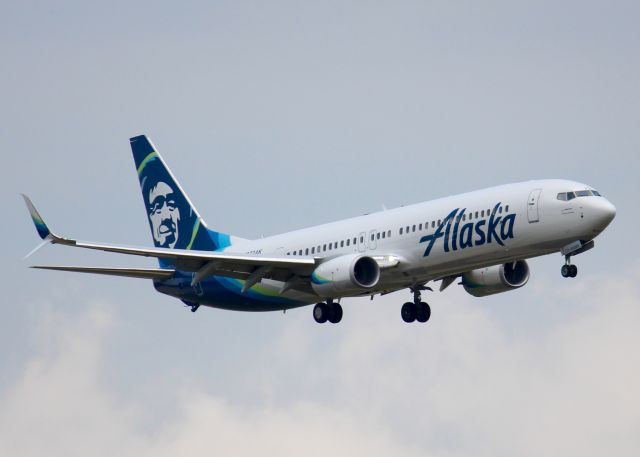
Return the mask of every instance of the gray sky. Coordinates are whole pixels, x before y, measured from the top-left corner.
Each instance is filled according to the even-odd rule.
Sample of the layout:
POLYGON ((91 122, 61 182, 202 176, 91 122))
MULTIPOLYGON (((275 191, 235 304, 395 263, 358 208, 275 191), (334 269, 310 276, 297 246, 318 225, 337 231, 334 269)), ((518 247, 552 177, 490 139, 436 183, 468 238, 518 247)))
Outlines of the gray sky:
POLYGON ((109 2, 102 5, 62 1, 0 3, 0 149, 4 159, 0 187, 11 223, 4 227, 4 309, 0 329, 0 455, 211 455, 298 454, 444 455, 636 455, 640 449, 640 333, 640 267, 636 244, 640 95, 640 7, 637 2, 267 2, 109 2), (399 293, 374 300, 346 300, 344 321, 338 326, 316 325, 309 307, 282 313, 251 314, 202 309, 193 316, 175 300, 155 293, 150 282, 27 270, 29 263, 153 266, 149 261, 47 246, 26 262, 21 259, 38 241, 18 192, 28 192, 54 230, 80 239, 152 245, 127 138, 142 133, 149 134, 211 227, 246 237, 257 237, 391 207, 507 182, 550 177, 570 178, 595 186, 618 207, 618 217, 589 253, 574 259, 581 269, 577 281, 560 278, 560 255, 531 260, 532 277, 525 289, 477 300, 457 287, 427 296, 434 312, 430 324, 408 326, 400 321, 399 307, 410 295, 399 293))

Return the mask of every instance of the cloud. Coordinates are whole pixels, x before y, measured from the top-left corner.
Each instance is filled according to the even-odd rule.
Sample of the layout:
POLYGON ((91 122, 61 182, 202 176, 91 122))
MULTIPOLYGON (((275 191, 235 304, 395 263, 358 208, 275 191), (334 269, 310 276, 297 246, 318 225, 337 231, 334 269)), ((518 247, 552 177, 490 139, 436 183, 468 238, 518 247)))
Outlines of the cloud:
POLYGON ((150 408, 131 394, 116 392, 104 381, 105 357, 117 317, 105 306, 95 305, 79 317, 69 318, 53 314, 43 317, 36 340, 39 349, 8 389, 0 394, 0 455, 193 455, 391 455, 636 455, 640 446, 640 367, 638 323, 640 319, 640 276, 637 271, 624 278, 602 278, 598 283, 578 282, 562 291, 549 287, 531 288, 531 301, 541 303, 541 311, 572 301, 572 316, 549 320, 549 327, 521 334, 506 327, 486 301, 479 301, 456 291, 438 296, 437 311, 428 326, 405 325, 398 321, 396 295, 378 301, 376 310, 393 314, 394 320, 378 319, 365 301, 350 303, 344 326, 313 327, 307 313, 300 313, 287 322, 279 340, 258 350, 259 366, 248 368, 241 386, 257 401, 241 403, 229 397, 222 389, 209 389, 205 378, 198 387, 177 384, 171 412, 150 408))

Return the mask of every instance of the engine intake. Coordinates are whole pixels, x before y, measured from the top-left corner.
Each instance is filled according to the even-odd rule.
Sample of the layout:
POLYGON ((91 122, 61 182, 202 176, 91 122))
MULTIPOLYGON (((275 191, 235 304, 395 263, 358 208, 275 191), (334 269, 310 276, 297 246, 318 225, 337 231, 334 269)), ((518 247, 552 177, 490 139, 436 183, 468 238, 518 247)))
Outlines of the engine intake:
POLYGON ((530 271, 527 262, 522 259, 517 261, 508 263, 470 271, 462 275, 462 284, 465 290, 470 294, 477 297, 481 297, 504 292, 522 287, 528 282, 530 275, 530 271))
POLYGON ((314 271, 311 276, 311 283, 314 290, 318 295, 324 298, 334 298, 362 293, 376 286, 380 278, 380 269, 377 263, 373 258, 359 254, 350 254, 334 258, 320 264, 314 271))

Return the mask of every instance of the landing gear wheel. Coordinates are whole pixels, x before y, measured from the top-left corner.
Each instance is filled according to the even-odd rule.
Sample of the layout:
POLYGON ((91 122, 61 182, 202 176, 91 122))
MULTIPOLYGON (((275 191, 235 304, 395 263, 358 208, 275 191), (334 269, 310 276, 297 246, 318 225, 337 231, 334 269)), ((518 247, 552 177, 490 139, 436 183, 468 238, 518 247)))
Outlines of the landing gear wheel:
POLYGON ((416 319, 416 306, 414 303, 408 302, 402 306, 401 311, 401 316, 404 322, 409 323, 414 322, 416 319))
POLYGON ((328 317, 329 322, 336 324, 340 322, 342 318, 343 314, 343 310, 340 304, 338 303, 333 303, 329 305, 328 306, 329 310, 328 317))
POLYGON ((570 265, 566 264, 561 267, 561 275, 565 278, 570 277, 570 265))
POLYGON ((431 310, 429 305, 428 304, 424 302, 420 302, 416 307, 416 320, 421 323, 426 323, 429 319, 431 314, 431 310))
POLYGON ((578 270, 576 265, 569 265, 569 275, 571 278, 575 278, 577 275, 578 270))
POLYGON ((313 316, 316 322, 321 324, 327 322, 329 315, 329 311, 328 306, 324 303, 319 303, 314 306, 313 312, 313 316))

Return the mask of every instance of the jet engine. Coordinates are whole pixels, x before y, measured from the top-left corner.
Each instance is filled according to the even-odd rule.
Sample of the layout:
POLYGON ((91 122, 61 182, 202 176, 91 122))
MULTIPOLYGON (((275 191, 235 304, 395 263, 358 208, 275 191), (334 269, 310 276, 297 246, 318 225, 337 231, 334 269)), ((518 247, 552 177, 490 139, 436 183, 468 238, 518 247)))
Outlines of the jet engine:
POLYGON ((314 271, 311 276, 311 283, 314 290, 318 295, 324 298, 334 298, 362 293, 374 287, 378 283, 380 276, 380 269, 377 263, 373 258, 360 254, 348 254, 328 260, 319 265, 314 271))
POLYGON ((504 292, 524 286, 528 281, 530 275, 530 271, 527 262, 523 260, 519 260, 514 262, 473 270, 462 275, 462 284, 465 290, 470 294, 477 297, 481 297, 504 292))

